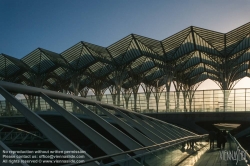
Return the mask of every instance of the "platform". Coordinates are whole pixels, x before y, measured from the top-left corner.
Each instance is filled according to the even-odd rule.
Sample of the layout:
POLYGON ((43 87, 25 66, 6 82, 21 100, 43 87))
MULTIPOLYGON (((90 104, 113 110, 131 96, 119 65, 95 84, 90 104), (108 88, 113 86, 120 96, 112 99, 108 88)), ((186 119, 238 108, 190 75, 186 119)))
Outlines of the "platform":
MULTIPOLYGON (((221 155, 223 151, 226 152, 230 152, 228 151, 234 152, 237 150, 237 146, 236 145, 233 141, 230 140, 226 143, 225 147, 226 148, 222 150, 218 148, 216 148, 217 144, 215 142, 215 148, 211 150, 208 144, 204 149, 207 150, 200 157, 195 164, 189 164, 189 161, 193 161, 192 157, 188 159, 180 165, 185 165, 204 166, 242 166, 246 166, 248 165, 244 162, 246 161, 234 160, 226 159, 226 157, 221 159, 221 155)), ((195 157, 194 155, 193 159, 195 157)))

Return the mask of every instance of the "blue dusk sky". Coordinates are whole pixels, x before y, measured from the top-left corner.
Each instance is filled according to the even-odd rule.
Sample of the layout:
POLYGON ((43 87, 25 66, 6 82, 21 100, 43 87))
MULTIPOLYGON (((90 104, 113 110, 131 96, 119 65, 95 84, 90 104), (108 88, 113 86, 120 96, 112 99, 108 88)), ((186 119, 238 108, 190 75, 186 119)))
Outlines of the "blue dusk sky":
MULTIPOLYGON (((39 47, 58 53, 62 52, 80 41, 84 41, 106 47, 126 36, 132 33, 159 40, 164 39, 192 25, 203 28, 225 33, 234 29, 250 21, 250 0, 160 0, 152 1, 154 0, 39 0, 0 0, 0 52, 20 59, 32 51, 39 47)), ((199 89, 219 89, 213 81, 207 81, 201 85, 199 89)), ((239 88, 250 87, 249 83, 245 82, 250 79, 246 78, 235 87, 239 88)))

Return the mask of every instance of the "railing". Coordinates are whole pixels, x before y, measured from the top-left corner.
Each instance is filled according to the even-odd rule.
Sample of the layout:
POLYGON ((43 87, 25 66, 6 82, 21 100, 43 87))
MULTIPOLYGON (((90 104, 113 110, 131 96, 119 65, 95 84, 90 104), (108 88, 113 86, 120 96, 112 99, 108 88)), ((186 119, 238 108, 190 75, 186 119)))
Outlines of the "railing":
MULTIPOLYGON (((164 157, 168 155, 167 154, 175 145, 179 147, 185 141, 190 141, 193 139, 201 138, 194 133, 193 133, 181 128, 148 116, 134 112, 112 105, 92 100, 85 99, 80 97, 37 88, 25 86, 17 86, 16 84, 3 82, 0 81, 0 93, 7 99, 5 113, 12 113, 14 112, 9 112, 12 105, 27 118, 27 120, 31 123, 49 139, 56 147, 62 151, 70 149, 73 150, 82 151, 82 149, 71 141, 52 126, 41 118, 39 114, 34 113, 30 109, 34 111, 40 111, 44 110, 48 111, 55 110, 59 113, 69 122, 103 151, 111 156, 115 163, 120 162, 138 163, 137 159, 130 160, 131 156, 137 158, 141 156, 133 156, 133 153, 140 155, 136 150, 143 150, 144 156, 149 155, 149 158, 153 156, 151 150, 156 154, 154 154, 157 158, 162 154, 157 154, 161 149, 164 157), (118 140, 121 140, 121 143, 129 149, 137 149, 126 152, 128 158, 124 160, 123 156, 113 153, 124 153, 122 149, 121 149, 89 126, 77 118, 77 116, 71 114, 70 112, 77 113, 81 111, 93 118, 93 120, 103 126, 107 132, 112 131, 112 135, 118 140), (133 136, 140 144, 138 144, 126 134, 115 128, 107 121, 92 112, 93 110, 97 113, 101 112, 114 121, 122 128, 133 136), (31 100, 26 102, 26 106, 19 101, 12 95, 9 93, 20 93, 29 95, 31 100), (154 151, 156 148, 151 149, 150 146, 156 144, 162 147, 159 151, 154 151), (93 109, 91 111, 80 103, 82 103, 93 109), (67 108, 67 101, 74 103, 67 108), (144 146, 147 150, 140 149, 144 146), (113 114, 120 115, 120 117, 116 116, 113 114), (125 121, 119 118, 127 119, 125 121), (150 151, 151 153, 144 153, 150 151), (165 143, 166 144, 160 144, 158 143, 165 143), (171 140, 177 140, 175 141, 169 141, 171 140), (47 109, 42 109, 43 107, 47 109), (137 131, 134 127, 138 129, 137 131)), ((84 160, 89 160, 92 158, 86 151, 84 160)), ((171 152, 170 158, 172 163, 173 155, 178 157, 171 152)), ((96 165, 99 163, 94 160, 94 164, 96 165)), ((143 160, 148 159, 144 157, 143 160)), ((6 118, 1 118, 2 120, 6 118)))
MULTIPOLYGON (((174 92, 176 91, 168 92, 164 91, 161 93, 150 92, 150 96, 147 100, 145 93, 137 93, 137 99, 135 103, 134 98, 133 92, 126 102, 125 97, 128 98, 127 94, 121 94, 119 98, 118 95, 106 94, 102 96, 102 102, 117 105, 132 110, 137 110, 143 113, 170 112, 223 112, 246 111, 250 111, 250 94, 250 89, 234 89, 232 90, 203 90, 180 92, 174 92), (191 94, 194 93, 194 95, 192 98, 185 94, 191 94), (155 96, 159 96, 158 104, 155 96), (120 98, 119 104, 117 99, 120 98)), ((96 95, 87 96, 88 99, 96 100, 96 95)))
MULTIPOLYGON (((185 146, 187 150, 188 148, 192 149, 194 153, 195 152, 200 149, 207 145, 206 139, 208 139, 208 134, 204 134, 204 135, 184 137, 176 140, 166 142, 150 146, 137 149, 133 150, 125 151, 121 153, 114 154, 95 158, 94 159, 86 160, 83 164, 91 163, 94 162, 98 161, 101 165, 110 166, 117 165, 115 164, 130 166, 130 161, 135 160, 136 160, 142 165, 146 163, 150 165, 162 165, 162 163, 166 163, 164 165, 168 164, 169 165, 174 165, 180 162, 183 157, 182 155, 185 150, 185 146), (104 164, 103 161, 107 159, 110 159, 115 156, 121 156, 121 155, 125 156, 123 160, 120 160, 109 163, 104 164), (157 146, 157 149, 136 155, 132 156, 130 155, 134 152, 152 148, 156 148, 157 146), (188 147, 187 143, 195 143, 188 147), (194 145, 198 142, 202 143, 200 144, 194 145), (127 153, 128 154, 130 154, 129 158, 127 153), (177 150, 174 152, 172 151, 177 150), (175 156, 178 155, 180 156, 175 156), (182 158, 179 157, 181 156, 182 158), (195 148, 196 145, 196 149, 195 148)), ((71 166, 80 165, 78 164, 67 164, 63 166, 71 166)))
POLYGON ((29 142, 43 142, 48 140, 43 136, 41 132, 32 132, 32 133, 21 129, 6 125, 0 124, 0 140, 4 142, 6 144, 13 144, 29 142), (5 129, 9 130, 8 132, 6 131, 5 130, 5 129))
POLYGON ((250 156, 246 150, 242 147, 235 137, 234 137, 229 133, 230 138, 233 140, 237 147, 238 148, 234 150, 237 150, 238 152, 238 150, 244 153, 246 157, 246 161, 244 161, 248 164, 250 164, 250 156))
MULTIPOLYGON (((145 93, 137 93, 137 101, 134 100, 133 93, 129 98, 128 95, 122 94, 120 96, 108 94, 103 95, 101 98, 101 102, 104 103, 111 104, 134 111, 142 113, 148 113, 181 112, 229 112, 246 111, 250 111, 250 89, 235 89, 231 90, 209 90, 195 91, 193 98, 189 98, 188 96, 184 97, 183 92, 162 92, 161 94, 155 95, 157 94, 152 92, 147 100, 145 93), (158 101, 154 96, 160 96, 158 101), (128 100, 124 100, 126 96, 128 100)), ((29 105, 30 101, 31 100, 21 99, 21 102, 33 110, 53 110, 48 104, 41 99, 40 102, 37 97, 33 102, 32 109, 29 105)), ((5 101, 0 101, 0 115, 4 116, 13 114, 15 111, 15 109, 5 101)), ((59 100, 55 102, 57 102, 62 105, 68 110, 72 110, 73 106, 71 102, 59 100)), ((95 100, 98 98, 95 95, 85 97, 88 99, 95 100)), ((189 90, 186 94, 191 92, 189 90)))

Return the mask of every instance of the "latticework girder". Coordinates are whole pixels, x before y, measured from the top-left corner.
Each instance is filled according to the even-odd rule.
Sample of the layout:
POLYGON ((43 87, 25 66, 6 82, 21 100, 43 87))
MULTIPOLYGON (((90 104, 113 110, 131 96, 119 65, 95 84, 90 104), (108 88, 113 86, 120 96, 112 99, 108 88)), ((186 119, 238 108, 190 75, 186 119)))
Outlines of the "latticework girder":
POLYGON ((140 78, 139 84, 144 83, 148 85, 154 85, 160 79, 171 77, 171 81, 176 81, 180 82, 184 85, 194 86, 207 79, 213 80, 219 84, 222 89, 229 89, 233 87, 234 82, 244 77, 249 77, 250 73, 250 22, 227 33, 221 33, 197 27, 191 26, 171 36, 160 41, 135 34, 131 34, 127 36, 107 47, 104 47, 82 41, 59 54, 39 47, 21 59, 20 60, 5 54, 0 54, 0 79, 3 80, 27 85, 40 86, 46 89, 59 90, 62 88, 72 90, 72 78, 79 77, 79 88, 81 89, 86 87, 91 88, 95 82, 103 81, 104 89, 111 85, 122 86, 120 87, 115 87, 119 89, 123 88, 128 89, 136 86, 134 81, 130 79, 140 78))

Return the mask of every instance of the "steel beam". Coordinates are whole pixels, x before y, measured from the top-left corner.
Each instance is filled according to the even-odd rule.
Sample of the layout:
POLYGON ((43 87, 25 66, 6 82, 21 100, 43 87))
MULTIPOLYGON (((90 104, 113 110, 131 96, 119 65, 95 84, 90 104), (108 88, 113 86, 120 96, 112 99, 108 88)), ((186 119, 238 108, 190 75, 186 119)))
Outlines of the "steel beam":
POLYGON ((154 121, 164 128, 170 132, 174 135, 177 137, 175 138, 180 138, 184 136, 180 133, 178 132, 180 131, 177 131, 170 125, 163 123, 154 121))
POLYGON ((159 131, 162 135, 162 139, 163 138, 167 141, 169 141, 173 139, 171 138, 170 138, 168 134, 170 133, 167 132, 157 124, 153 121, 150 121, 148 118, 142 117, 143 121, 150 125, 154 128, 155 131, 159 131))
POLYGON ((139 125, 140 123, 140 126, 143 126, 139 128, 141 129, 137 128, 140 130, 142 129, 143 130, 142 132, 146 131, 146 132, 150 134, 151 133, 155 136, 155 140, 156 138, 158 142, 159 140, 159 143, 162 143, 166 141, 163 135, 163 134, 158 131, 153 127, 147 123, 145 122, 141 119, 135 115, 132 112, 128 114, 135 120, 135 122, 136 120, 139 125), (143 127, 144 129, 141 128, 143 127))
POLYGON ((150 146, 156 144, 156 143, 138 131, 120 119, 106 110, 102 107, 100 105, 96 104, 96 107, 106 115, 110 117, 112 119, 121 127, 131 135, 145 146, 150 146))
POLYGON ((143 126, 137 122, 132 119, 128 116, 120 111, 116 109, 115 110, 116 112, 125 119, 126 119, 126 121, 132 125, 143 133, 149 138, 155 142, 159 144, 160 143, 164 142, 164 140, 163 140, 149 130, 147 129, 143 126))
MULTIPOLYGON (((124 151, 118 147, 114 144, 101 135, 89 126, 74 115, 67 111, 62 107, 56 103, 46 95, 42 93, 39 95, 52 107, 57 111, 68 121, 74 126, 83 134, 87 137, 95 144, 107 154, 110 155, 116 153, 120 153, 124 151)), ((124 159, 124 156, 116 156, 112 158, 115 160, 120 160, 124 159)))
POLYGON ((155 124, 163 128, 163 130, 164 130, 171 134, 174 138, 172 139, 177 139, 181 137, 181 136, 177 134, 179 133, 176 134, 173 130, 169 129, 171 128, 159 122, 154 121, 155 124))
MULTIPOLYGON (((88 109, 80 103, 77 101, 73 99, 71 99, 72 103, 74 104, 78 107, 85 113, 90 116, 93 120, 101 126, 108 132, 118 140, 125 145, 128 149, 132 150, 134 149, 140 148, 144 147, 142 146, 127 135, 109 123, 101 117, 100 116, 96 114, 92 111, 88 109)), ((144 150, 142 151, 137 151, 134 153, 139 154, 140 154, 148 151, 144 150)))
POLYGON ((36 114, 30 110, 18 100, 8 92, 0 86, 0 92, 5 99, 9 102, 25 117, 51 141, 58 149, 63 150, 83 150, 80 148, 71 141, 57 130, 43 119, 36 114))

